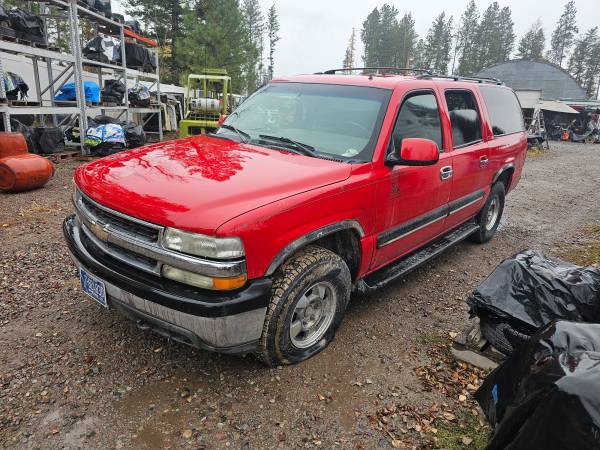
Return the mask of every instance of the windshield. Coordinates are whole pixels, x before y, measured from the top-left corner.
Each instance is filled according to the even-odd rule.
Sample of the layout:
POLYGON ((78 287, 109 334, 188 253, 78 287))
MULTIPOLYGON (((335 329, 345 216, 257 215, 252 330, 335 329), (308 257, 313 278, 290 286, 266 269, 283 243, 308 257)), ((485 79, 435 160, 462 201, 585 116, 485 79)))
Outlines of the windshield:
POLYGON ((346 160, 370 161, 373 153, 373 149, 389 99, 391 91, 385 89, 355 86, 301 83, 288 83, 276 82, 268 85, 258 91, 241 104, 226 120, 216 134, 257 144, 289 149, 308 154, 346 160))

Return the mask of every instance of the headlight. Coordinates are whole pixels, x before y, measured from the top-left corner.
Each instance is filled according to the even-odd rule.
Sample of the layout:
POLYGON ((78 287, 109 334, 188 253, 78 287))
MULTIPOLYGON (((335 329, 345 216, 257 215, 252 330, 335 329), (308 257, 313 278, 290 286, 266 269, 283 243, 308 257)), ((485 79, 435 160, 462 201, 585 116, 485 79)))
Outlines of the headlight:
POLYGON ((230 259, 244 256, 244 250, 242 242, 239 238, 235 237, 218 238, 195 233, 191 233, 171 228, 167 228, 163 235, 163 245, 169 249, 193 255, 216 259, 230 259))

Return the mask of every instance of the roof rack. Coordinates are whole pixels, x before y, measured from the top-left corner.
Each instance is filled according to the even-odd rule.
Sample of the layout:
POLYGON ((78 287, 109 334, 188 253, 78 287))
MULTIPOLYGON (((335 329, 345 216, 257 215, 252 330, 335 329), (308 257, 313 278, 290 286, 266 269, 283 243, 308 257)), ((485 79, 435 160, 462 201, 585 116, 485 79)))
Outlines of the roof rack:
POLYGON ((429 75, 433 75, 433 73, 428 69, 411 68, 391 67, 351 67, 353 68, 330 69, 323 72, 317 72, 317 74, 323 74, 332 75, 338 72, 369 71, 374 71, 376 72, 373 74, 384 75, 387 73, 408 72, 412 72, 421 73, 429 75))
POLYGON ((500 80, 496 78, 490 77, 479 77, 467 76, 445 75, 428 73, 424 74, 418 76, 418 78, 435 78, 450 79, 456 81, 471 81, 481 83, 487 83, 499 85, 505 84, 500 80))

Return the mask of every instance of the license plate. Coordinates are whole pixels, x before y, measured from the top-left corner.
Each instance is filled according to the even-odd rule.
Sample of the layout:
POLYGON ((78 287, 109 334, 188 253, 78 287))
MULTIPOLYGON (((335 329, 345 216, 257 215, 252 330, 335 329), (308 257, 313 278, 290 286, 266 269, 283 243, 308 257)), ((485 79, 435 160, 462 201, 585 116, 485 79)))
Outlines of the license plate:
POLYGON ((105 284, 85 271, 84 269, 80 269, 80 279, 82 288, 85 293, 97 302, 103 306, 108 308, 108 304, 106 294, 105 284))

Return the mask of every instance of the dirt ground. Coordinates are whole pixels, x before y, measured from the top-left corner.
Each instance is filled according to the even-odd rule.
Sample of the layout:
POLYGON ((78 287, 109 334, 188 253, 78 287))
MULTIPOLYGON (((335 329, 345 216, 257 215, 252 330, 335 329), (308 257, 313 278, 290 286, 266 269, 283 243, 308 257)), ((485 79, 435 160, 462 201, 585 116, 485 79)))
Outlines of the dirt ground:
POLYGON ((175 344, 140 330, 114 312, 104 310, 82 294, 62 237, 61 222, 70 212, 71 178, 76 162, 58 164, 56 175, 45 188, 27 193, 0 196, 0 448, 194 448, 461 448, 475 448, 485 441, 487 431, 471 397, 482 375, 445 357, 444 348, 451 334, 460 331, 468 321, 466 299, 473 288, 504 258, 523 248, 541 249, 554 256, 565 247, 582 244, 584 225, 600 221, 600 145, 554 144, 548 154, 528 159, 520 185, 509 195, 502 227, 490 243, 480 246, 464 242, 397 283, 371 295, 354 297, 334 342, 322 354, 297 366, 267 369, 251 356, 242 358, 216 355, 175 344))

